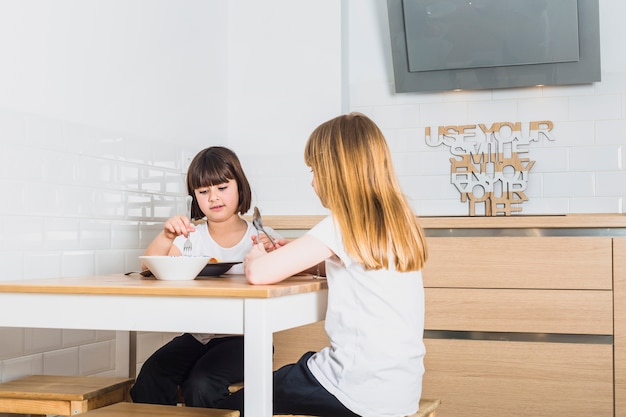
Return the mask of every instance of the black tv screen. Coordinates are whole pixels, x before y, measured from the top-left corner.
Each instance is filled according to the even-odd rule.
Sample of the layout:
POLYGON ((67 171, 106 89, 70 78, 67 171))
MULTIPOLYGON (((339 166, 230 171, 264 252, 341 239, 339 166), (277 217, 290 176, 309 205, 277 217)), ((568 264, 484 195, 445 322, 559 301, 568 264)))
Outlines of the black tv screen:
POLYGON ((546 85, 579 84, 600 81, 600 57, 598 0, 387 0, 396 92, 429 91, 461 89, 483 89, 546 85))

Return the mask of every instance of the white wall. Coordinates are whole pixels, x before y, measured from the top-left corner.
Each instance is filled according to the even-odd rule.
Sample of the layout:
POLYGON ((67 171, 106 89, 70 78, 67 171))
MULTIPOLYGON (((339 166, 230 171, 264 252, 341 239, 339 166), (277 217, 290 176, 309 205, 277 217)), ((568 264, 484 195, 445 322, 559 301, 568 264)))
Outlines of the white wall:
MULTIPOLYGON (((536 162, 529 179, 529 201, 523 204, 523 213, 623 213, 626 182, 624 166, 626 58, 622 51, 626 3, 619 0, 601 0, 602 82, 591 85, 458 92, 394 94, 385 1, 379 0, 235 0, 0 0, 0 186, 3 192, 0 208, 0 281, 129 271, 138 267, 137 257, 165 219, 180 209, 186 159, 205 146, 224 143, 239 154, 253 186, 255 201, 265 214, 324 214, 310 186, 310 174, 302 161, 302 149, 310 131, 321 122, 351 109, 369 114, 386 132, 405 191, 419 215, 467 214, 467 208, 449 181, 449 151, 424 145, 424 130, 428 125, 553 120, 555 141, 534 143, 529 153, 536 162)), ((45 372, 100 374, 112 373, 114 337, 110 332, 10 329, 0 329, 0 379, 5 380, 28 373, 45 372)), ((142 337, 155 346, 165 339, 151 334, 142 337)), ((141 348, 144 357, 152 348, 141 348)))
POLYGON ((310 185, 311 180, 310 171, 303 163, 304 145, 311 131, 321 122, 341 113, 342 73, 341 0, 304 1, 277 0, 269 1, 228 1, 229 18, 228 43, 229 64, 228 79, 228 137, 229 145, 240 157, 253 188, 253 196, 263 213, 304 214, 324 212, 310 185))
MULTIPOLYGON (((0 71, 0 106, 67 122, 103 128, 141 136, 151 141, 155 139, 172 142, 173 138, 192 143, 206 140, 207 136, 224 137, 226 132, 226 66, 214 64, 227 60, 225 9, 223 2, 212 0, 156 0, 108 0, 57 0, 53 1, 37 0, 12 1, 2 0, 0 4, 0 45, 3 61, 0 71), (207 114, 215 115, 214 123, 207 123, 207 114)), ((142 159, 148 159, 147 149, 136 149, 142 159)))
MULTIPOLYGON (((257 1, 185 0, 40 0, 0 1, 0 183, 3 193, 0 209, 0 281, 113 273, 138 270, 138 257, 166 218, 181 210, 185 165, 198 150, 215 144, 230 145, 243 156, 257 196, 294 186, 289 165, 279 162, 281 148, 298 149, 313 124, 302 123, 312 116, 322 119, 339 112, 339 60, 339 15, 333 1, 302 3, 298 8, 287 1, 259 6, 257 1), (309 18, 323 19, 330 18, 323 35, 315 35, 309 18), (309 97, 306 108, 294 117, 293 105, 304 91, 309 97), (284 137, 295 138, 290 147, 278 146, 284 137), (284 19, 288 15, 299 16, 299 20, 284 19), (320 61, 315 67, 309 60, 320 61)), ((115 333, 107 332, 0 328, 0 381, 31 373, 92 374, 109 375, 115 372, 115 333)), ((169 336, 142 333, 138 350, 141 361, 169 336)), ((260 205, 268 213, 270 196, 260 205)))

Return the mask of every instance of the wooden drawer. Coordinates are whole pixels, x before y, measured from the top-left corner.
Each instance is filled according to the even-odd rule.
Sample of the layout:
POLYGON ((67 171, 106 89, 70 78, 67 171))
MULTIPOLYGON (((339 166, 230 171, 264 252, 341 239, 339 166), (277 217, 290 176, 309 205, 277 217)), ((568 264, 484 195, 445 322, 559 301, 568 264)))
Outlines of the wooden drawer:
POLYGON ((424 269, 424 284, 428 287, 503 288, 583 289, 612 289, 612 239, 608 237, 432 237, 428 238, 429 252, 429 259, 424 269))
POLYGON ((615 271, 614 304, 614 315, 615 319, 614 342, 615 392, 615 416, 626 416, 626 238, 616 238, 614 241, 614 265, 615 271))
POLYGON ((425 329, 506 332, 552 333, 571 334, 593 334, 608 335, 613 334, 613 295, 611 291, 586 290, 538 290, 425 288, 426 304, 425 329))
POLYGON ((491 341, 426 339, 427 353, 425 360, 425 372, 422 394, 424 398, 439 398, 443 401, 437 412, 437 417, 467 417, 500 416, 512 417, 549 416, 583 417, 594 416, 613 417, 613 386, 612 347, 608 345, 510 342, 491 341))

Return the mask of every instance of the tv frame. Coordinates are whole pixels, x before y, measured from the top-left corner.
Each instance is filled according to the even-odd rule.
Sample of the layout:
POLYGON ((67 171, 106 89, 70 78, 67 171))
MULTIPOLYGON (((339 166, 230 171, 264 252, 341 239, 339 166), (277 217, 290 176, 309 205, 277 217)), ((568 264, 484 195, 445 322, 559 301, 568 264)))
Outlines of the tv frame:
POLYGON ((593 83, 601 80, 600 38, 599 27, 599 0, 577 0, 578 13, 579 61, 475 68, 434 70, 414 72, 409 71, 407 51, 403 0, 387 0, 388 15, 395 86, 396 93, 459 90, 473 90, 524 87, 539 85, 565 85, 593 83))

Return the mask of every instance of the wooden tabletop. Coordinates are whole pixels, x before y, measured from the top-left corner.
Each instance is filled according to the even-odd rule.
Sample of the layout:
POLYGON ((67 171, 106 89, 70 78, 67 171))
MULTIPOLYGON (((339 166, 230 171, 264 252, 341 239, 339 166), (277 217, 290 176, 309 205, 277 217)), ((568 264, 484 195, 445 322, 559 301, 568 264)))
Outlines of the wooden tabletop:
POLYGON ((117 274, 95 276, 41 279, 6 282, 0 282, 0 293, 34 293, 57 294, 89 294, 134 295, 184 296, 253 298, 269 298, 316 291, 327 289, 326 280, 309 275, 298 275, 276 284, 266 285, 252 285, 248 283, 243 275, 230 274, 219 277, 202 277, 187 281, 166 281, 158 280, 153 277, 143 277, 138 274, 127 275, 117 274))
MULTIPOLYGON (((525 215, 503 216, 420 216, 419 221, 424 229, 459 228, 626 228, 626 214, 566 214, 564 215, 525 215)), ((325 217, 324 215, 263 215, 264 224, 278 230, 290 229, 301 230, 310 229, 325 217)))
POLYGON ((419 217, 420 222, 425 229, 450 228, 559 228, 626 228, 626 215, 622 214, 568 214, 566 215, 525 215, 503 216, 477 216, 419 217))

